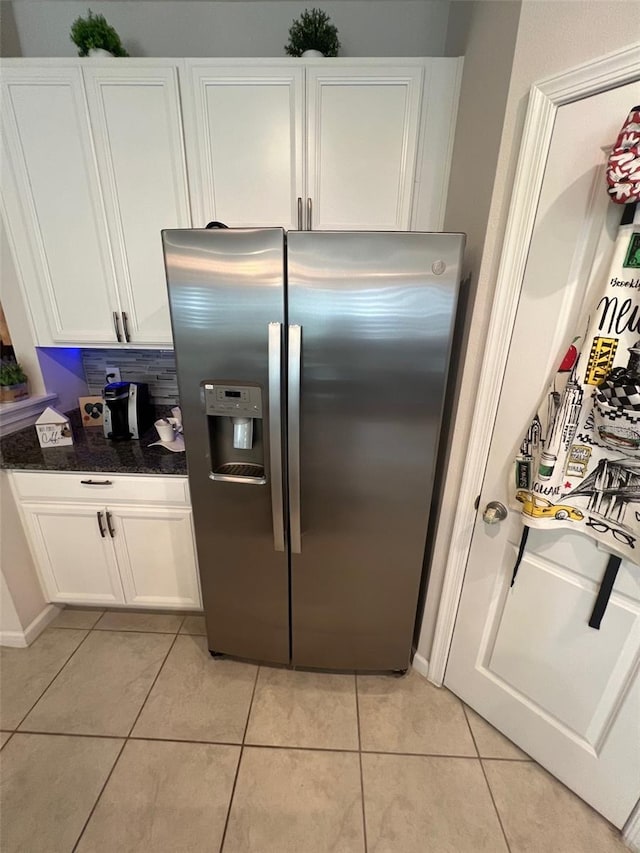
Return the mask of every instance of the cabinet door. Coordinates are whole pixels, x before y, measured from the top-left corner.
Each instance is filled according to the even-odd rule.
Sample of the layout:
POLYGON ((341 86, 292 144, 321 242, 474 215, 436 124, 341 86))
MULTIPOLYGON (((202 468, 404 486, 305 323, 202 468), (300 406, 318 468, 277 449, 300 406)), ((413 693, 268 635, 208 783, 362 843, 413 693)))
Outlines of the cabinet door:
POLYGON ((160 232, 163 228, 187 228, 191 227, 176 68, 172 65, 127 66, 103 65, 90 66, 83 69, 89 108, 117 273, 121 306, 126 315, 124 329, 131 344, 171 344, 172 338, 160 232))
POLYGON ((34 322, 38 344, 115 342, 113 311, 118 309, 114 272, 91 137, 80 68, 50 66, 45 68, 2 68, 2 111, 3 211, 18 270, 34 322))
POLYGON ((176 509, 130 507, 126 508, 110 509, 110 525, 127 603, 136 605, 189 608, 201 608, 201 602, 190 510, 176 509))
POLYGON ((108 536, 104 509, 74 504, 59 505, 43 504, 22 504, 27 530, 45 590, 50 602, 87 603, 111 605, 124 602, 124 597, 111 540, 108 536), (100 523, 104 532, 104 537, 100 531, 100 523))
POLYGON ((186 63, 184 83, 185 139, 188 153, 194 227, 203 227, 213 219, 234 227, 280 226, 289 229, 298 229, 298 198, 303 196, 303 68, 284 65, 226 65, 199 61, 186 63))
POLYGON ((405 230, 409 228, 417 144, 421 91, 424 69, 418 66, 396 67, 346 66, 342 64, 333 68, 312 65, 307 68, 307 193, 312 202, 311 223, 312 230, 405 230))

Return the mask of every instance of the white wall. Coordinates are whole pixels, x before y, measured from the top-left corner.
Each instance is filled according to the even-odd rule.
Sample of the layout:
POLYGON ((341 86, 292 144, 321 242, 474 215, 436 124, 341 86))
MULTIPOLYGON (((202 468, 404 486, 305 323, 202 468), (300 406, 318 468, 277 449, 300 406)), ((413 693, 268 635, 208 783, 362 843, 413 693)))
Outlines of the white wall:
POLYGON ((0 573, 0 639, 7 634, 18 634, 23 632, 23 627, 18 616, 12 597, 5 579, 4 575, 0 573))
POLYGON ((0 470, 0 565, 3 581, 1 592, 6 599, 7 590, 12 602, 3 601, 0 611, 0 631, 12 631, 21 629, 13 626, 16 615, 23 631, 47 606, 39 581, 9 484, 7 472, 0 470))
MULTIPOLYGON (((621 2, 602 0, 524 0, 521 11, 500 144, 476 286, 475 299, 468 335, 464 368, 460 387, 458 409, 446 476, 421 636, 418 646, 419 653, 428 660, 455 513, 458 509, 458 497, 489 318, 530 87, 537 81, 640 40, 640 0, 621 2)), ((494 35, 483 25, 481 17, 472 21, 468 34, 468 52, 492 57, 496 50, 494 35)), ((464 188, 465 174, 453 170, 450 185, 452 201, 464 188)), ((482 100, 491 94, 479 92, 476 108, 482 113, 482 100)), ((469 187, 469 204, 475 204, 475 194, 469 187)))
POLYGON ((32 395, 42 394, 46 390, 37 356, 34 347, 34 340, 25 305, 22 297, 14 262, 10 251, 4 223, 0 219, 0 297, 6 317, 16 357, 23 367, 29 379, 29 388, 32 395))
MULTIPOLYGON (((118 32, 131 56, 283 56, 291 22, 306 8, 317 4, 292 0, 262 0, 258 2, 201 2, 194 0, 153 0, 94 2, 83 0, 31 0, 12 4, 23 56, 73 56, 78 52, 68 36, 74 18, 86 14, 88 4, 94 13, 102 13, 118 32)), ((318 6, 328 13, 339 31, 343 56, 441 56, 444 50, 449 3, 444 0, 323 0, 318 6)))

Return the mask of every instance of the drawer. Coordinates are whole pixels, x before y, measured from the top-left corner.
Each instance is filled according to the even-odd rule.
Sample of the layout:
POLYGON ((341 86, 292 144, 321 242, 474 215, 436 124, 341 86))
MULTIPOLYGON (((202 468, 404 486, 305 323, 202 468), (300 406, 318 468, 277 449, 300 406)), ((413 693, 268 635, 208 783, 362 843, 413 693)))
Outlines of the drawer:
POLYGON ((95 502, 100 505, 126 503, 189 505, 188 481, 186 477, 174 476, 113 475, 108 473, 60 473, 13 471, 11 475, 17 496, 23 501, 42 500, 95 502))

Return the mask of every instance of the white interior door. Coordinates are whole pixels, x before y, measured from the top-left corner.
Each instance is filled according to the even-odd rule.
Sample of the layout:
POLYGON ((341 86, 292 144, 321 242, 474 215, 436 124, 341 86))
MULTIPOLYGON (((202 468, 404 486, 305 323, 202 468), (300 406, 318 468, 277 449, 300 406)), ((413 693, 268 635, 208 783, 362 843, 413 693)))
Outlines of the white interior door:
POLYGON ((307 66, 307 193, 311 203, 311 226, 313 230, 409 230, 418 137, 418 128, 424 69, 417 66, 398 67, 328 66, 307 66))
POLYGON ((532 530, 515 585, 509 588, 522 528, 519 513, 513 512, 499 525, 486 525, 481 510, 492 499, 508 505, 508 481, 517 449, 550 378, 573 335, 583 306, 591 305, 607 271, 622 208, 607 201, 604 179, 605 147, 612 144, 630 108, 640 100, 639 86, 632 83, 559 108, 556 120, 485 477, 445 681, 449 688, 614 824, 621 828, 640 796, 640 569, 624 562, 599 632, 587 626, 608 557, 580 533, 532 530))
POLYGON ((303 157, 302 148, 304 67, 291 67, 291 62, 269 65, 247 61, 236 64, 221 64, 215 60, 188 60, 181 81, 184 98, 184 128, 189 167, 194 228, 204 227, 211 220, 221 221, 230 227, 271 227, 298 228, 298 199, 303 193, 303 157))

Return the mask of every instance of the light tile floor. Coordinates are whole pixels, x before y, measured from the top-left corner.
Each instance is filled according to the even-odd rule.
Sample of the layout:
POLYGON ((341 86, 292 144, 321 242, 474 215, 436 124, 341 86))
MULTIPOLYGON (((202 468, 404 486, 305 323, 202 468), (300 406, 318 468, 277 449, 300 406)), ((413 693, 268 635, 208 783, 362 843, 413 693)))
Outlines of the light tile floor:
POLYGON ((209 657, 201 616, 66 609, 30 648, 0 650, 0 850, 4 853, 178 853, 506 853, 614 853, 626 850, 612 827, 448 691, 436 689, 414 672, 403 678, 323 674, 262 667, 209 657))

